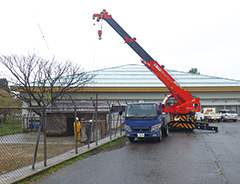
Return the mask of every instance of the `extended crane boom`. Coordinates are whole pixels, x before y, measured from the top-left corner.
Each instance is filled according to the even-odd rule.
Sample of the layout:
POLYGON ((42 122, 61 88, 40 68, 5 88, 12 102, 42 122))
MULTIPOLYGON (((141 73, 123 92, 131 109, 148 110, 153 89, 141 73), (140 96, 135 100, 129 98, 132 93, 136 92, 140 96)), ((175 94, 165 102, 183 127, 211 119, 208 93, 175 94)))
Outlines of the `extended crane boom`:
MULTIPOLYGON (((136 41, 136 38, 132 38, 112 17, 106 10, 104 10, 99 14, 94 14, 93 17, 96 21, 104 20, 114 29, 135 52, 142 58, 142 63, 160 79, 166 86, 169 90, 171 94, 165 97, 167 98, 163 100, 163 111, 167 113, 175 114, 189 114, 194 115, 195 112, 199 112, 201 109, 200 99, 198 98, 193 97, 191 93, 180 86, 176 80, 165 70, 163 65, 161 65, 150 56, 136 41), (173 99, 174 97, 174 103, 168 103, 168 101, 172 101, 173 99)), ((99 36, 101 39, 101 31, 99 31, 99 36)))
MULTIPOLYGON (((150 70, 164 83, 171 93, 172 95, 178 103, 174 106, 175 107, 168 110, 172 113, 182 113, 199 112, 200 110, 200 102, 199 98, 194 98, 190 92, 184 89, 179 85, 175 79, 171 77, 167 71, 165 70, 163 65, 161 65, 150 56, 136 41, 136 38, 132 38, 112 17, 106 10, 104 10, 99 14, 95 14, 93 15, 93 19, 95 19, 99 22, 102 18, 103 19, 116 31, 135 52, 142 58, 142 63, 150 70)), ((167 111, 166 108, 165 111, 167 111)))

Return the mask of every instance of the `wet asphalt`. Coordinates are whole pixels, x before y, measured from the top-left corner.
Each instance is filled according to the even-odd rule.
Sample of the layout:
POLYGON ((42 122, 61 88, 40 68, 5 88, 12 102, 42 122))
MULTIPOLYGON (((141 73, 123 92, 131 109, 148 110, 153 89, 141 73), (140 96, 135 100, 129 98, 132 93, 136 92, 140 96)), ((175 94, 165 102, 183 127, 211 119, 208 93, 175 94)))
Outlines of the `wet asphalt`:
POLYGON ((223 122, 219 123, 212 123, 213 126, 218 126, 219 132, 217 133, 203 130, 185 131, 174 131, 170 132, 169 136, 164 138, 161 143, 149 140, 136 140, 133 144, 127 140, 120 143, 111 149, 97 154, 77 162, 55 173, 43 178, 35 183, 42 184, 81 184, 133 184, 131 183, 165 184, 240 184, 240 122, 233 123, 231 122, 223 122))

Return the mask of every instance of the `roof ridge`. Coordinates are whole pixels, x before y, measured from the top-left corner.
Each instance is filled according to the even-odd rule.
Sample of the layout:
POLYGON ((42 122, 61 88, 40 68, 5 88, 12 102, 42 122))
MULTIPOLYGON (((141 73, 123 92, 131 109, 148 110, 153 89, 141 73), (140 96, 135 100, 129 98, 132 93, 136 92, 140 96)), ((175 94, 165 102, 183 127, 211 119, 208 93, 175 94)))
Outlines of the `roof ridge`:
POLYGON ((114 66, 106 68, 99 69, 90 71, 88 72, 97 72, 101 71, 106 70, 117 68, 119 68, 125 66, 133 65, 137 65, 142 66, 139 64, 126 64, 124 65, 114 66))

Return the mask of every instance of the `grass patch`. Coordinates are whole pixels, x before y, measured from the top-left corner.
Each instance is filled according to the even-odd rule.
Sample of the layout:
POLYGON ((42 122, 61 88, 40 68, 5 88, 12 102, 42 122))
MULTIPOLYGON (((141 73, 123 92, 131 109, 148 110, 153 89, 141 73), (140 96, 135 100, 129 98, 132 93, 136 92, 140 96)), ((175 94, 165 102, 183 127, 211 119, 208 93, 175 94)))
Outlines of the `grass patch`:
POLYGON ((123 137, 121 137, 111 142, 105 144, 94 149, 90 151, 75 157, 69 160, 63 162, 48 169, 41 171, 43 172, 38 173, 35 175, 14 183, 21 184, 30 184, 46 176, 54 173, 76 162, 93 155, 105 150, 106 149, 111 147, 125 140, 127 138, 123 137))
POLYGON ((20 133, 24 132, 24 128, 23 130, 22 125, 21 123, 12 123, 14 124, 10 123, 6 123, 4 124, 0 124, 0 135, 7 135, 11 134, 20 133))

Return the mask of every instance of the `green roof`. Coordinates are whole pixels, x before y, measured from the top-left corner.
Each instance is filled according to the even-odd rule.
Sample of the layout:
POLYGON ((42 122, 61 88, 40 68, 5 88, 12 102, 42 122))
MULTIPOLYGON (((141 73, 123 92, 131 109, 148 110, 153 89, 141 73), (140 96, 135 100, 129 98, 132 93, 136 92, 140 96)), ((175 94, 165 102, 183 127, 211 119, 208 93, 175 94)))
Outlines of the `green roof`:
MULTIPOLYGON (((130 65, 125 65, 108 68, 103 69, 90 72, 89 73, 95 76, 92 82, 85 87, 165 87, 165 85, 147 68, 143 65, 133 64, 128 64, 130 65)), ((192 73, 166 69, 166 70, 181 86, 186 87, 240 87, 240 80, 236 80, 223 78, 192 73)))

